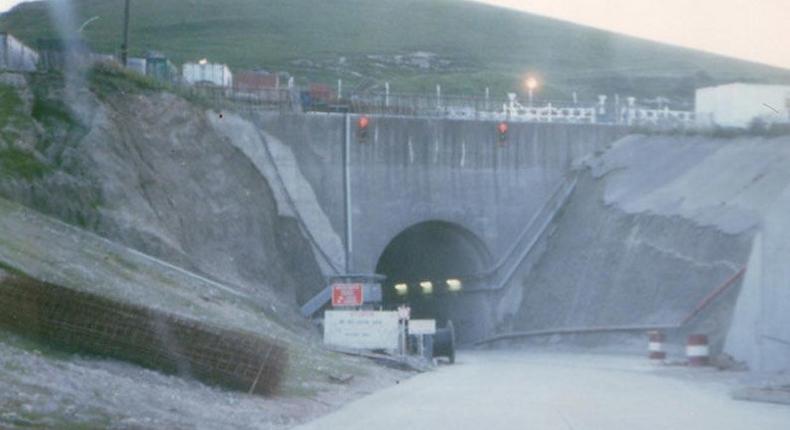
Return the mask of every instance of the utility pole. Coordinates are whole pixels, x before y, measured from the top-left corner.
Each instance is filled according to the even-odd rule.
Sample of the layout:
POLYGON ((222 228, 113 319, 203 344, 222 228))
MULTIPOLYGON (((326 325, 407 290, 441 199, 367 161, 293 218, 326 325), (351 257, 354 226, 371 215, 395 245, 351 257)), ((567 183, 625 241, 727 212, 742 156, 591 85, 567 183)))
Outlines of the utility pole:
POLYGON ((353 216, 351 198, 351 176, 350 172, 351 154, 351 116, 346 112, 344 119, 344 130, 343 163, 344 205, 344 212, 346 224, 345 229, 345 268, 346 274, 350 273, 351 267, 351 260, 353 249, 353 243, 352 218, 353 216))
POLYGON ((121 48, 121 61, 124 67, 128 66, 127 65, 128 53, 128 40, 129 26, 130 4, 130 0, 125 0, 124 12, 123 35, 123 40, 121 48))

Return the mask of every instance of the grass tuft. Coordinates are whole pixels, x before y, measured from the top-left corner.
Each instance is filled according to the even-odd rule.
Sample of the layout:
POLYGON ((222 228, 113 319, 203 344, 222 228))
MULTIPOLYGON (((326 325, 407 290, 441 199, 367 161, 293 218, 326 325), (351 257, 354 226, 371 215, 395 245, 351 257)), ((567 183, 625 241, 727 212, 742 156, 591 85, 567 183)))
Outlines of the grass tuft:
POLYGON ((153 79, 124 69, 120 67, 109 64, 102 64, 100 63, 90 69, 88 76, 89 86, 92 92, 100 98, 104 98, 111 94, 132 94, 165 90, 164 85, 153 79))
POLYGON ((8 147, 10 148, 0 149, 0 176, 4 177, 19 178, 30 180, 36 179, 42 177, 51 171, 51 168, 44 163, 40 161, 31 153, 15 147, 8 147))

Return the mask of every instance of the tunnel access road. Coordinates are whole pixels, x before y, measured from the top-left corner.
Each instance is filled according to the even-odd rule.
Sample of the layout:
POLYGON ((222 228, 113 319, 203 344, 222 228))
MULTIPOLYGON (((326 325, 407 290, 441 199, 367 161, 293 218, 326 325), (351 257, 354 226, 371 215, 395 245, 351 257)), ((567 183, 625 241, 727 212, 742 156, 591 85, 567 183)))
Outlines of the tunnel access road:
POLYGON ((499 430, 505 429, 556 430, 636 430, 643 429, 744 430, 790 430, 790 406, 738 401, 730 399, 729 392, 743 373, 721 372, 711 368, 658 367, 643 357, 518 351, 468 351, 459 354, 457 364, 419 375, 349 404, 345 407, 298 428, 302 430, 400 430, 404 429, 499 430))

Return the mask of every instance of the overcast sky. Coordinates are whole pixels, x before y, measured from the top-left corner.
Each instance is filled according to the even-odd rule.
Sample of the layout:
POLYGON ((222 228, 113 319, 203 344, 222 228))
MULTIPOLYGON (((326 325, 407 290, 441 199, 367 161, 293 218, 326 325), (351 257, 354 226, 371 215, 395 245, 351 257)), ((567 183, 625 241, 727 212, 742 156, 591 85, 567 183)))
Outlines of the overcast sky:
POLYGON ((18 0, 0 0, 0 13, 3 12, 7 11, 9 9, 14 5, 21 2, 18 0))
POLYGON ((790 68, 790 0, 477 0, 486 3, 500 5, 649 39, 759 62, 790 68))
MULTIPOLYGON (((790 69, 790 0, 476 0, 486 3, 504 6, 654 40, 774 65, 790 69)), ((6 11, 21 0, 0 0, 0 12, 6 11)))

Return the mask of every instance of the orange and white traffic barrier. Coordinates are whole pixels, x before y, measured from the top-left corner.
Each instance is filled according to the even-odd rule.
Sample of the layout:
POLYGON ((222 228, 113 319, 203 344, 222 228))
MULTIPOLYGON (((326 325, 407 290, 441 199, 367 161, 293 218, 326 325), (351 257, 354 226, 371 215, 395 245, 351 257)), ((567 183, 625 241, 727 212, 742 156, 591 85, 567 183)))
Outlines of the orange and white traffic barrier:
POLYGON ((686 351, 688 362, 690 366, 706 366, 709 362, 709 355, 708 336, 701 334, 693 334, 688 336, 686 351))
POLYGON ((652 360, 662 360, 666 359, 666 352, 664 348, 664 344, 666 339, 664 333, 659 331, 652 331, 648 333, 649 335, 649 342, 648 346, 649 354, 649 358, 652 360))

